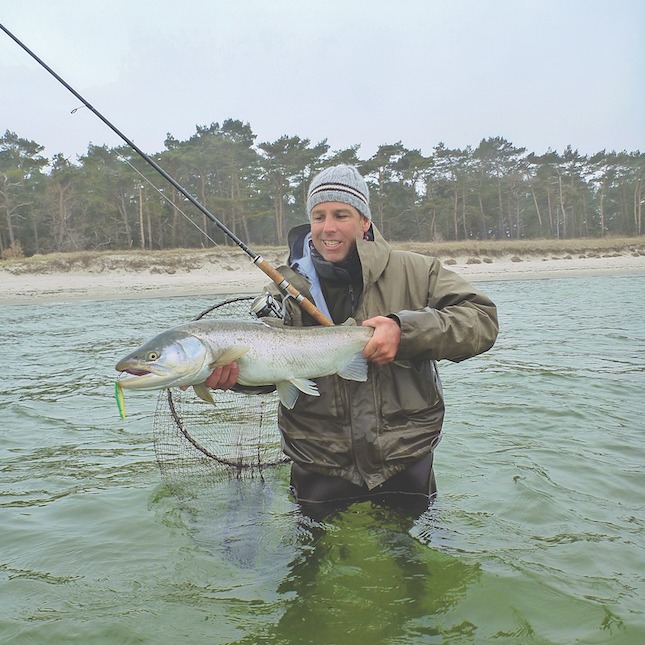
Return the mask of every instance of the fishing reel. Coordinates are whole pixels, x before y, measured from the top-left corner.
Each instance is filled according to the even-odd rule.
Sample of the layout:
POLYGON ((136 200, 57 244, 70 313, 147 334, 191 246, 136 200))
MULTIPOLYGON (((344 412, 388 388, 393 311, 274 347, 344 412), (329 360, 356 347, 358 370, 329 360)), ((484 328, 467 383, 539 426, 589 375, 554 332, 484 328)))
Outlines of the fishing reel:
POLYGON ((251 314, 258 318, 269 317, 282 319, 283 317, 282 308, 270 294, 266 293, 255 298, 251 304, 250 309, 251 314))

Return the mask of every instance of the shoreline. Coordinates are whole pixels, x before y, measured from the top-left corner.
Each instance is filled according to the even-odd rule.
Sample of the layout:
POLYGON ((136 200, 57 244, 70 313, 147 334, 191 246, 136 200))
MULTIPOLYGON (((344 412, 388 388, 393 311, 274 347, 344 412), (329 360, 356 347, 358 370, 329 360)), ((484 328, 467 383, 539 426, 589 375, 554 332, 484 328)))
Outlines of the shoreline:
MULTIPOLYGON (((253 265, 249 257, 235 258, 228 257, 220 262, 206 262, 193 268, 160 270, 154 267, 124 270, 120 268, 78 269, 59 271, 14 273, 0 266, 0 305, 31 304, 91 300, 136 299, 183 296, 257 294, 271 281, 262 271, 253 265)), ((446 267, 474 283, 479 282, 577 277, 593 275, 634 275, 645 274, 645 255, 614 254, 609 257, 552 258, 548 259, 528 256, 497 258, 493 261, 473 263, 464 257, 443 261, 446 267)))

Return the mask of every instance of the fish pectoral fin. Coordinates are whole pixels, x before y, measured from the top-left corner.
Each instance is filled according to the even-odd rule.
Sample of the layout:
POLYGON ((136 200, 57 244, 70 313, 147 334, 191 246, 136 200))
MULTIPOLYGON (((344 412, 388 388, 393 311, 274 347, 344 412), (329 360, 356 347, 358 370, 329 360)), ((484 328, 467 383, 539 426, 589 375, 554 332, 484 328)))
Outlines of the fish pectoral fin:
POLYGON ((282 381, 276 384, 276 387, 280 401, 287 409, 292 409, 296 402, 300 391, 313 396, 319 396, 319 392, 315 382, 304 378, 295 378, 288 381, 282 381))
POLYGON ((239 346, 234 346, 228 348, 209 365, 209 369, 215 369, 222 366, 227 365, 237 360, 251 349, 249 347, 239 346))
POLYGON ((338 375, 343 378, 348 380, 361 381, 363 382, 367 380, 368 374, 368 363, 362 353, 357 353, 352 356, 348 363, 341 368, 338 372, 338 375))
POLYGON ((194 385, 193 388, 196 395, 201 399, 213 405, 216 405, 211 393, 207 386, 203 382, 202 384, 194 385))

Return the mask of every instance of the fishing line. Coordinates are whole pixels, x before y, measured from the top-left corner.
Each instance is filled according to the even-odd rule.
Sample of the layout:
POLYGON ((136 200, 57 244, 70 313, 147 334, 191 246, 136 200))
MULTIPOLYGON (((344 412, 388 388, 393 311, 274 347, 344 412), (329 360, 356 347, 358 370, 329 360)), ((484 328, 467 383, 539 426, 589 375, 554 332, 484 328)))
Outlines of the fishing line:
POLYGON ((234 262, 234 258, 227 249, 217 242, 189 216, 178 206, 158 187, 138 169, 126 158, 119 154, 117 154, 117 159, 125 163, 159 194, 166 201, 181 214, 183 215, 186 220, 209 240, 218 251, 226 257, 229 261, 234 262))
MULTIPOLYGON (((170 391, 160 393, 154 424, 155 450, 162 473, 172 479, 194 471, 204 464, 206 457, 207 475, 213 471, 213 463, 224 469, 227 477, 232 468, 238 477, 262 475, 262 467, 282 464, 288 461, 282 450, 280 434, 277 427, 277 405, 275 393, 250 396, 233 393, 227 414, 204 417, 200 403, 193 400, 182 402, 181 393, 177 394, 183 410, 177 410, 177 402, 170 391)), ((219 228, 252 258, 254 264, 273 280, 287 297, 293 297, 301 308, 323 325, 334 325, 312 303, 298 292, 281 274, 247 246, 154 161, 121 132, 16 37, 0 23, 0 29, 4 32, 65 87, 219 228)), ((238 298, 215 306, 199 315, 230 305, 237 306, 238 298)), ((131 167, 167 199, 162 192, 126 160, 131 167)), ((122 394, 118 381, 115 389, 118 400, 122 394)), ((118 407, 123 418, 125 412, 122 399, 118 407)), ((198 226, 182 210, 178 209, 193 225, 198 226)), ((79 106, 71 112, 79 111, 79 106)))
POLYGON ((117 155, 118 160, 123 162, 130 166, 133 171, 134 171, 157 192, 165 200, 175 209, 180 213, 217 248, 232 260, 232 256, 214 240, 210 237, 208 233, 204 230, 178 206, 160 189, 124 157, 121 155, 117 155))
POLYGON ((260 255, 255 253, 232 231, 227 227, 158 164, 115 126, 70 85, 0 22, 0 29, 4 32, 19 46, 48 72, 80 101, 142 158, 160 174, 233 241, 252 259, 253 263, 269 277, 285 295, 289 295, 293 297, 300 307, 322 325, 332 326, 333 322, 328 318, 308 299, 304 296, 278 271, 272 266, 260 255))

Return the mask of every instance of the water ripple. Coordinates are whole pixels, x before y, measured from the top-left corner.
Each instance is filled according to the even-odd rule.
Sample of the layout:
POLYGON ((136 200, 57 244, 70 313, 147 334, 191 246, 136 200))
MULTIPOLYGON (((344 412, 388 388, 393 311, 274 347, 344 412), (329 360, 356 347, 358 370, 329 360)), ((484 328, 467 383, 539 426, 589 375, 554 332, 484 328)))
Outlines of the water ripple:
POLYGON ((156 468, 152 436, 155 397, 143 392, 128 396, 126 421, 119 419, 112 393, 115 360, 152 333, 193 316, 211 304, 210 299, 169 299, 142 303, 128 301, 0 307, 0 350, 13 375, 0 382, 0 511, 2 518, 0 573, 0 640, 19 643, 102 642, 324 643, 387 642, 642 642, 645 638, 645 507, 642 393, 645 389, 645 318, 641 315, 645 277, 627 276, 489 283, 483 286, 500 307, 501 332, 498 344, 483 356, 458 364, 440 363, 447 403, 445 432, 435 460, 440 495, 435 504, 415 522, 365 503, 322 521, 304 517, 286 495, 289 467, 272 470, 263 481, 196 477, 181 487, 167 485, 156 468))

